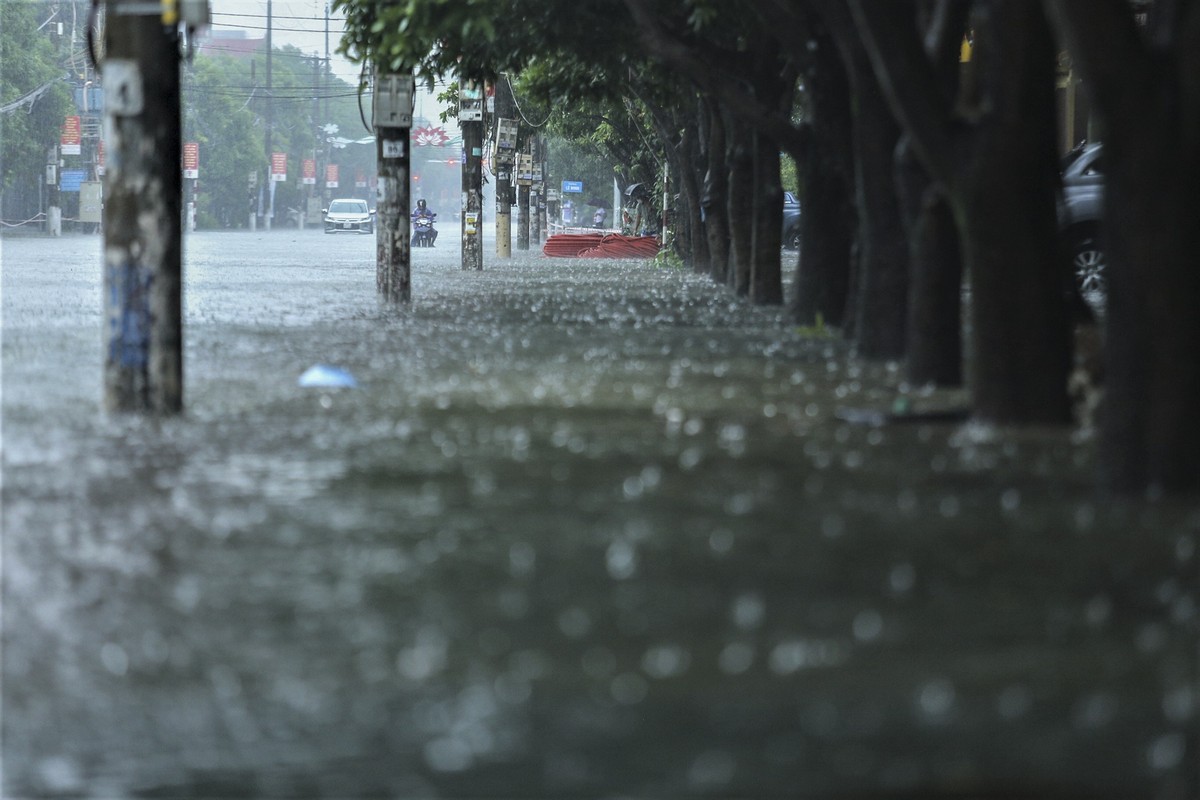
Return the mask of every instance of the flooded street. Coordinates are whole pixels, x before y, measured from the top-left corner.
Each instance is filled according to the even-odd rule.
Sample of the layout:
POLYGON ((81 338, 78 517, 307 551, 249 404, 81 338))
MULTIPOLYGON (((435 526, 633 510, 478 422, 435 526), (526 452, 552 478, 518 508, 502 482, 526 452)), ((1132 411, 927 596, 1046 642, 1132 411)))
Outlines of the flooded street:
POLYGON ((376 300, 374 238, 301 231, 190 234, 185 243, 185 415, 158 420, 102 412, 100 237, 8 238, 2 242, 3 776, 6 797, 335 798, 1021 797, 1200 798, 1200 513, 1189 504, 1117 504, 1094 493, 1092 441, 1068 431, 998 431, 955 423, 847 424, 838 409, 889 409, 901 385, 898 367, 856 362, 837 339, 803 336, 779 309, 754 308, 689 272, 636 261, 546 259, 534 251, 502 264, 488 240, 483 273, 461 271, 451 224, 434 250, 415 250, 411 307, 391 310, 376 300), (356 388, 301 388, 299 376, 318 363, 348 370, 356 388))

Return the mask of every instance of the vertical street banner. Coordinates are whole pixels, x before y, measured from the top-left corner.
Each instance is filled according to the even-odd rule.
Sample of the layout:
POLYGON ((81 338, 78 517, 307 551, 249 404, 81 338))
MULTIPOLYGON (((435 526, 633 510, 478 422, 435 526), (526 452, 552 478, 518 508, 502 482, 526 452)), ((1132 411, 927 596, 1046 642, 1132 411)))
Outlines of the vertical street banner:
POLYGON ((106 166, 106 149, 104 139, 99 139, 97 142, 96 169, 96 177, 104 177, 106 166))
POLYGON ((326 188, 338 188, 339 184, 338 165, 334 164, 329 164, 326 166, 325 183, 326 188))
POLYGON ((271 158, 271 181, 276 182, 286 181, 287 177, 287 158, 286 153, 274 152, 271 158))
POLYGON ((195 142, 188 142, 183 144, 182 154, 183 166, 183 177, 186 179, 198 179, 199 157, 199 145, 195 142))
POLYGON ((362 189, 368 187, 366 174, 362 170, 358 170, 356 174, 355 187, 362 189))
POLYGON ((315 159, 304 159, 302 165, 302 185, 316 185, 316 164, 315 159))
POLYGON ((62 127, 60 142, 62 155, 80 155, 82 138, 81 121, 80 116, 67 116, 62 127))

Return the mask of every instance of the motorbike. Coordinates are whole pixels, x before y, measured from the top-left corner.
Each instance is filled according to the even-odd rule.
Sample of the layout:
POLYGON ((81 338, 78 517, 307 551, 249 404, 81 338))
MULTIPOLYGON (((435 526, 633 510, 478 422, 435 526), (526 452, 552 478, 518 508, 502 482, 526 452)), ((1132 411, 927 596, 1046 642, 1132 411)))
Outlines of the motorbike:
POLYGON ((413 233, 411 241, 411 247, 432 247, 436 238, 436 232, 433 224, 436 218, 436 214, 422 215, 413 218, 413 233))

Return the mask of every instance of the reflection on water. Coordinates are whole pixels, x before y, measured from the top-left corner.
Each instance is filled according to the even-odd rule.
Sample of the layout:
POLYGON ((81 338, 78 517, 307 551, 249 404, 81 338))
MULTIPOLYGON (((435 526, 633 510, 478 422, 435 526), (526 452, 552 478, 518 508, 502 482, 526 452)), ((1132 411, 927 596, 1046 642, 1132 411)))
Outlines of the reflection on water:
POLYGON ((551 261, 530 256, 464 273, 451 246, 417 254, 411 308, 391 310, 375 301, 372 241, 282 231, 275 234, 196 234, 187 241, 186 415, 162 420, 103 416, 100 409, 98 239, 5 240, 3 255, 4 775, 11 794, 232 797, 799 796, 1054 786, 1133 797, 1186 797, 1195 780, 1197 523, 1186 509, 1100 505, 1090 491, 1090 448, 1064 432, 1014 432, 948 425, 855 426, 834 418, 837 407, 888 408, 900 385, 896 366, 858 363, 837 340, 805 340, 778 310, 753 309, 691 274, 630 262, 551 261), (300 388, 297 378, 314 364, 334 364, 355 376, 357 388, 300 388))

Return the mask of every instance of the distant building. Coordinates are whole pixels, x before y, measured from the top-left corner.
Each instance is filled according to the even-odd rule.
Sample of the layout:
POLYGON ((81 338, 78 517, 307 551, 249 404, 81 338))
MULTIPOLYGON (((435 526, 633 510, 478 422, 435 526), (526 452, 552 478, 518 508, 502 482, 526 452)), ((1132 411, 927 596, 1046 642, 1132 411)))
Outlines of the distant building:
POLYGON ((208 37, 200 44, 199 51, 210 56, 228 56, 236 58, 249 58, 265 47, 265 40, 262 36, 252 38, 246 30, 233 29, 235 30, 213 30, 209 32, 208 37))

